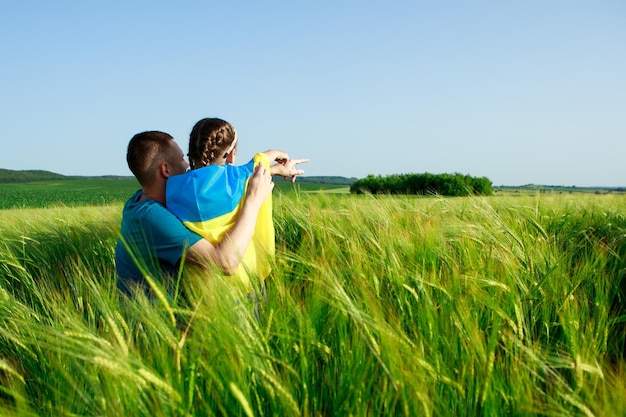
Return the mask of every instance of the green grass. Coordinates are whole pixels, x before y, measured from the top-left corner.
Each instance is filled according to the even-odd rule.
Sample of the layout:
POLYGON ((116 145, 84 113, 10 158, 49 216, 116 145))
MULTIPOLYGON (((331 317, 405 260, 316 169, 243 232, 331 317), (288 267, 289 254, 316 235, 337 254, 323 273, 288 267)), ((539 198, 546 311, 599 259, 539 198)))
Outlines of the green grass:
POLYGON ((381 197, 277 192, 274 203, 278 253, 259 321, 255 319, 253 303, 238 300, 223 276, 190 273, 182 277, 185 298, 176 294, 155 303, 140 297, 135 303, 121 303, 114 287, 113 253, 122 204, 94 207, 2 210, 0 218, 0 415, 16 416, 133 415, 167 416, 256 415, 304 416, 353 415, 499 416, 504 415, 623 415, 626 408, 624 278, 626 271, 626 197, 615 195, 578 195, 466 198, 381 197))
POLYGON ((138 183, 134 180, 86 179, 79 179, 75 180, 67 179, 66 180, 19 183, 0 183, 0 209, 19 208, 33 208, 56 207, 60 206, 71 207, 90 205, 107 205, 126 201, 139 187, 138 183))
MULTIPOLYGON (((125 202, 136 191, 140 188, 136 180, 132 179, 65 179, 56 181, 46 181, 11 183, 0 183, 0 209, 23 208, 71 207, 102 205, 108 205, 125 202)), ((275 188, 278 193, 305 192, 337 192, 342 193, 349 192, 349 188, 341 185, 307 183, 305 182, 293 184, 277 179, 275 188)))

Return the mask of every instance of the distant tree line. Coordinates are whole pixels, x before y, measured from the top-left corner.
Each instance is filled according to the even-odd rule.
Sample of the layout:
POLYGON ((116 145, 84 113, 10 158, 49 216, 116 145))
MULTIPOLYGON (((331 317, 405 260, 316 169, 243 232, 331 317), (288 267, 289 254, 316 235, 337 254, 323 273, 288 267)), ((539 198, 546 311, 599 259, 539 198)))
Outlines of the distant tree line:
POLYGON ((121 176, 113 175, 91 176, 67 176, 43 170, 9 170, 0 168, 0 183, 21 183, 30 182, 51 181, 68 180, 95 179, 118 180, 135 180, 135 176, 121 176))
POLYGON ((457 173, 453 174, 436 174, 425 173, 421 174, 401 174, 386 176, 378 176, 370 175, 353 183, 350 189, 351 193, 362 194, 360 193, 383 194, 405 194, 455 196, 480 195, 493 195, 493 190, 492 183, 487 177, 474 177, 457 173))
POLYGON ((4 169, 0 169, 0 183, 9 183, 30 182, 35 181, 58 180, 67 179, 67 177, 63 175, 41 170, 27 170, 19 171, 4 169))

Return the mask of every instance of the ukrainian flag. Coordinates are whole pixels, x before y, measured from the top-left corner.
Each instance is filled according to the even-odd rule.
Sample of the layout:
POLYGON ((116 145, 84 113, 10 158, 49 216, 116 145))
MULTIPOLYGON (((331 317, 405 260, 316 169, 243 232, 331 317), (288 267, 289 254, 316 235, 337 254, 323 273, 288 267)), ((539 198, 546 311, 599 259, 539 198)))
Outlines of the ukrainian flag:
MULTIPOLYGON (((246 194, 248 181, 257 164, 261 163, 269 170, 270 162, 266 154, 258 152, 249 163, 240 166, 226 165, 211 165, 168 178, 166 190, 166 207, 182 221, 185 226, 214 244, 220 242, 224 235, 236 222, 246 194)), ((271 271, 270 260, 275 255, 275 234, 272 216, 272 199, 270 195, 261 206, 252 240, 236 272, 233 277, 246 294, 253 290, 249 276, 254 276, 261 280, 265 279, 271 271)))

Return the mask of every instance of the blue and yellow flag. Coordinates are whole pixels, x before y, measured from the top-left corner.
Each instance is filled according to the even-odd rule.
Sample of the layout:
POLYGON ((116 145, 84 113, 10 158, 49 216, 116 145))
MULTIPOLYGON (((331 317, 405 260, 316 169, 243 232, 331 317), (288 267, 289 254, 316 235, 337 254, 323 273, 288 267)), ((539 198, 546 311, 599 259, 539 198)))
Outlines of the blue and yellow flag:
MULTIPOLYGON (((224 235, 236 222, 246 194, 248 181, 258 163, 262 163, 269 170, 270 162, 266 154, 258 152, 249 163, 240 166, 224 165, 211 165, 168 178, 166 190, 166 207, 182 221, 185 226, 214 244, 220 242, 224 235)), ((275 254, 275 234, 272 216, 272 199, 270 195, 261 206, 258 216, 253 237, 234 276, 239 282, 246 293, 252 290, 250 274, 262 280, 269 275, 271 269, 270 260, 275 254)))

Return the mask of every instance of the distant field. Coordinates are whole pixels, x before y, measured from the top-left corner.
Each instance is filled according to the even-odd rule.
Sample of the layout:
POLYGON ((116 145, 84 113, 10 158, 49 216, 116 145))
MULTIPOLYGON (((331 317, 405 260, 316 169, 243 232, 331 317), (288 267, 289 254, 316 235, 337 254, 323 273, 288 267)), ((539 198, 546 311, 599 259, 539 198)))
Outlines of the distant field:
MULTIPOLYGON (((0 183, 0 209, 19 208, 74 207, 92 205, 106 205, 124 202, 140 187, 137 181, 128 177, 110 178, 92 178, 83 177, 74 179, 54 179, 32 182, 20 182, 0 183)), ((493 187, 496 195, 503 195, 516 196, 542 194, 623 194, 624 190, 620 188, 590 188, 537 186, 502 187, 493 187)), ((349 185, 338 183, 314 183, 315 178, 305 177, 293 184, 280 178, 275 178, 275 191, 283 194, 292 192, 341 194, 350 192, 349 185)), ((331 177, 319 177, 321 181, 338 180, 331 177)))
POLYGON ((111 180, 89 179, 80 179, 77 180, 43 181, 37 182, 0 184, 0 209, 15 208, 37 208, 62 206, 106 205, 126 201, 139 187, 135 180, 111 180))
POLYGON ((526 185, 522 186, 498 186, 494 187, 494 193, 497 195, 510 195, 547 194, 578 194, 582 193, 589 194, 622 194, 626 192, 626 187, 592 187, 560 186, 534 185, 526 185))
MULTIPOLYGON (((108 205, 126 201, 140 186, 135 179, 70 179, 68 180, 57 180, 15 183, 0 183, 0 209, 19 208, 39 208, 63 206, 73 207, 89 205, 108 205)), ((348 188, 342 185, 306 183, 306 182, 292 184, 288 182, 276 180, 276 190, 283 193, 296 191, 307 192, 327 191, 332 192, 349 192, 348 188)))

